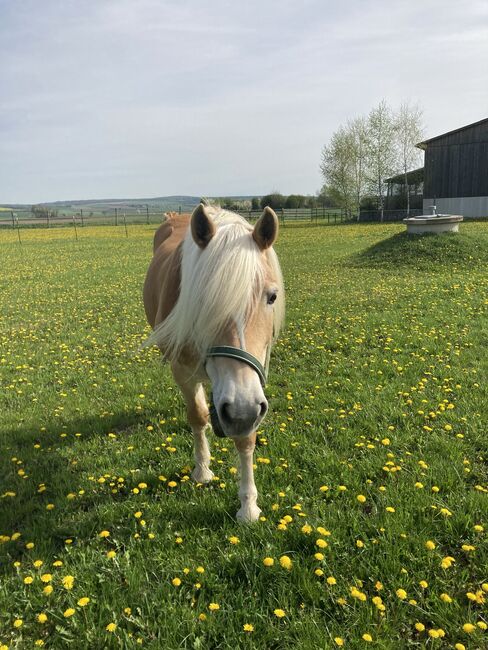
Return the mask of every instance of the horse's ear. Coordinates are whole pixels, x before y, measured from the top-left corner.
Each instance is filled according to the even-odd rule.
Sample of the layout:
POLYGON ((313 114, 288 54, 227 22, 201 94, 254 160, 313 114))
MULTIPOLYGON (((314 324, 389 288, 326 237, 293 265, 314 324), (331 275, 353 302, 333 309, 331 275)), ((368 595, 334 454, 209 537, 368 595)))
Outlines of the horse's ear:
POLYGON ((195 209, 191 217, 191 228, 192 236, 196 244, 202 249, 206 247, 214 235, 215 235, 216 229, 215 225, 208 213, 206 206, 200 203, 195 209))
POLYGON ((272 246, 278 235, 279 224, 278 219, 274 211, 269 207, 265 207, 263 213, 255 225, 252 235, 258 246, 262 251, 272 246))

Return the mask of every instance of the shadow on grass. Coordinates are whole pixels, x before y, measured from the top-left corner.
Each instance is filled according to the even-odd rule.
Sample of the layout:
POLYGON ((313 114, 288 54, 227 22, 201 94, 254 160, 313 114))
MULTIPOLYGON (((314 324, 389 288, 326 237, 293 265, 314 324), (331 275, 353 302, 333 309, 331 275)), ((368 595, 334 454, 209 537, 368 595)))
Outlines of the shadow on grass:
POLYGON ((360 268, 389 269, 408 269, 426 271, 433 271, 442 269, 447 266, 453 269, 473 267, 488 263, 488 242, 463 233, 454 233, 411 235, 402 232, 383 240, 361 252, 350 257, 349 266, 360 268))
MULTIPOLYGON (((163 473, 168 480, 180 480, 181 457, 164 456, 153 449, 161 439, 160 432, 145 432, 148 418, 154 421, 160 414, 146 412, 138 414, 119 412, 103 418, 96 416, 77 418, 66 422, 64 428, 56 421, 40 436, 39 428, 26 427, 11 433, 8 439, 3 432, 4 452, 0 457, 0 576, 14 572, 13 562, 30 557, 57 557, 65 551, 67 539, 73 539, 75 544, 88 545, 105 526, 122 544, 133 535, 133 518, 126 515, 134 509, 134 488, 141 481, 147 484, 142 500, 149 506, 160 508, 162 521, 171 520, 171 527, 186 527, 220 529, 231 516, 225 509, 224 494, 220 506, 209 508, 206 490, 219 490, 213 486, 188 493, 188 503, 179 498, 177 509, 166 498, 167 483, 162 483, 157 476, 163 473), (118 476, 126 477, 123 486, 116 485, 118 476), (31 552, 25 545, 31 541, 36 545, 31 552), (113 482, 118 489, 113 494, 109 485, 113 482), (110 432, 115 432, 117 439, 110 438, 110 432), (103 483, 99 483, 100 477, 106 477, 103 483), (76 437, 76 432, 82 432, 81 437, 76 437), (5 539, 14 535, 14 540, 5 539), (133 445, 134 451, 127 451, 133 445)), ((191 433, 181 417, 174 424, 175 431, 188 436, 188 466, 191 466, 191 433)))

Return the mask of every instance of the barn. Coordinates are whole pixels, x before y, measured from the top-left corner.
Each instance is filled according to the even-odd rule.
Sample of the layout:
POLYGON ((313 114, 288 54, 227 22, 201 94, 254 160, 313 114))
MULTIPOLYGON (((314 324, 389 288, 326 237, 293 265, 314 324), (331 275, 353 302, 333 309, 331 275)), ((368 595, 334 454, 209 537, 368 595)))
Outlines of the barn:
POLYGON ((421 142, 417 146, 425 151, 423 209, 425 215, 430 213, 429 207, 435 203, 438 213, 459 214, 468 217, 488 217, 488 117, 482 120, 421 142))

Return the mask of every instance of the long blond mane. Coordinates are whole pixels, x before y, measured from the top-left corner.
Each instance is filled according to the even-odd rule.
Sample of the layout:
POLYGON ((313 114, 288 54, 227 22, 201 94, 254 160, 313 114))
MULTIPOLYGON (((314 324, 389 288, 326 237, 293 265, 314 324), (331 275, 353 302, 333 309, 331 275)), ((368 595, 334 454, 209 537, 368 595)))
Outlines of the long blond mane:
MULTIPOLYGON (((166 319, 156 327, 147 341, 147 345, 156 344, 162 348, 168 358, 175 359, 184 347, 190 345, 202 359, 207 350, 218 341, 218 336, 232 320, 243 325, 247 322, 263 292, 266 275, 266 270, 262 254, 251 235, 253 228, 241 215, 209 206, 208 210, 217 228, 214 236, 203 250, 195 244, 189 228, 185 237, 182 249, 180 293, 176 304, 166 319)), ((267 249, 266 260, 278 285, 278 293, 274 308, 274 338, 278 335, 284 321, 284 293, 282 275, 277 256, 273 249, 267 249)))

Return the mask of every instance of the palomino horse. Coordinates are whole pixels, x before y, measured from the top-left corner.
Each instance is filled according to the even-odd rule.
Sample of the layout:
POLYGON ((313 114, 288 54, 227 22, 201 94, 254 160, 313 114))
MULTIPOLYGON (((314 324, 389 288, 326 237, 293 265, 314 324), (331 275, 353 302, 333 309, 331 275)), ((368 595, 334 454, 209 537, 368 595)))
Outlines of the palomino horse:
POLYGON ((268 404, 263 391, 271 347, 282 325, 284 314, 284 292, 281 272, 277 257, 272 247, 278 233, 278 220, 271 208, 266 208, 254 228, 239 215, 200 203, 191 216, 171 214, 156 232, 154 239, 154 255, 147 273, 143 294, 147 319, 154 330, 146 344, 157 344, 164 357, 170 361, 173 375, 183 394, 186 404, 188 420, 193 432, 195 464, 192 477, 196 482, 206 483, 212 480, 209 447, 205 432, 209 422, 209 411, 202 382, 209 380, 212 386, 211 420, 215 433, 233 439, 239 454, 241 475, 239 494, 241 506, 237 514, 238 521, 257 521, 261 512, 257 505, 257 493, 253 473, 253 456, 257 427, 267 412, 268 404))

